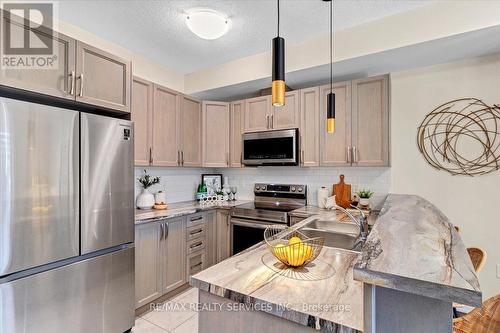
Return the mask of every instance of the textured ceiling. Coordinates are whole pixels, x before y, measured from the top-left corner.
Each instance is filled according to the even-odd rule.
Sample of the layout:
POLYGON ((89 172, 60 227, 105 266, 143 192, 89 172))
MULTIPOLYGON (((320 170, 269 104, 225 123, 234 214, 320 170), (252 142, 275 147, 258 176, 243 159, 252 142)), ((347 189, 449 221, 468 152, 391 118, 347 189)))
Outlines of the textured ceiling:
MULTIPOLYGON (((159 0, 61 0, 59 8, 60 18, 65 21, 147 57, 180 73, 189 73, 243 57, 267 51, 270 47, 270 40, 276 33, 276 1, 272 0, 159 0), (226 14, 231 20, 231 27, 228 33, 220 39, 211 41, 202 40, 190 32, 184 22, 184 13, 191 8, 211 8, 226 14)), ((286 38, 287 43, 298 43, 329 33, 329 3, 318 0, 282 0, 280 5, 281 15, 281 35, 286 38)), ((334 29, 340 30, 432 3, 434 0, 369 0, 336 0, 335 4, 334 29)))

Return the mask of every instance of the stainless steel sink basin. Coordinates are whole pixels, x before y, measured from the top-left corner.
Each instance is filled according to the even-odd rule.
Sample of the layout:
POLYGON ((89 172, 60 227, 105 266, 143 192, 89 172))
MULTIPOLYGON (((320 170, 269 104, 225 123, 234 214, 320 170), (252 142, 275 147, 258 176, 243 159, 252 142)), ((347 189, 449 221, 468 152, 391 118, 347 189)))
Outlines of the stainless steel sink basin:
POLYGON ((359 229, 356 224, 343 222, 323 220, 314 220, 297 230, 309 238, 318 237, 323 237, 325 241, 324 246, 328 247, 345 249, 360 252, 362 244, 359 241, 359 229))

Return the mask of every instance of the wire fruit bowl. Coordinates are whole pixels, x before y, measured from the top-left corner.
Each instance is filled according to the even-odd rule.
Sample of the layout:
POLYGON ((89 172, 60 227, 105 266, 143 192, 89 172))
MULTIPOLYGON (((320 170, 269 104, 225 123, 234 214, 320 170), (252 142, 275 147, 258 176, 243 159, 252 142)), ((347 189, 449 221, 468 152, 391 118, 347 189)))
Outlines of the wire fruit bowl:
POLYGON ((315 260, 322 250, 324 243, 324 238, 322 237, 309 238, 296 229, 290 227, 270 226, 264 230, 264 239, 270 251, 274 256, 277 259, 287 266, 296 267, 303 266, 315 260))

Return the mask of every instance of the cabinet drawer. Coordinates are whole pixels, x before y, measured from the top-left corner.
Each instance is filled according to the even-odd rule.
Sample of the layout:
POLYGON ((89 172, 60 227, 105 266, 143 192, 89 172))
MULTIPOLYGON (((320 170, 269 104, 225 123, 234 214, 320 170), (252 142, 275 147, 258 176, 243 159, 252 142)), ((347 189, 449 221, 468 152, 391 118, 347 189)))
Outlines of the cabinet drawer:
POLYGON ((197 238, 199 239, 194 239, 188 242, 187 245, 187 254, 190 254, 201 250, 205 248, 206 244, 205 245, 206 241, 205 238, 197 238))
POLYGON ((198 214, 193 214, 188 216, 187 219, 187 226, 189 229, 189 227, 197 225, 202 224, 204 223, 203 214, 201 213, 196 213, 198 214))
POLYGON ((204 238, 206 233, 205 228, 206 230, 206 225, 204 224, 198 224, 200 225, 195 225, 188 228, 187 231, 186 235, 187 241, 188 241, 200 238, 204 238))
POLYGON ((201 271, 205 268, 205 251, 200 251, 202 252, 198 252, 188 255, 187 260, 187 270, 188 276, 194 275, 195 274, 201 271))

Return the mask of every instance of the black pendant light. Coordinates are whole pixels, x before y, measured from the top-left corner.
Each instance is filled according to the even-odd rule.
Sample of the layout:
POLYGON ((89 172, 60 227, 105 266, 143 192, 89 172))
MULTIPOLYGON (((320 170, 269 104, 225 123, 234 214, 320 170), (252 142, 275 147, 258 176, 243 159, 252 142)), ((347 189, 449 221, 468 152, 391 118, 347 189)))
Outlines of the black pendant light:
POLYGON ((281 1, 277 0, 277 12, 278 16, 277 25, 277 37, 273 38, 272 43, 272 102, 273 106, 283 106, 285 103, 285 39, 279 36, 280 10, 280 2, 281 1))
POLYGON ((333 69, 332 71, 333 65, 333 1, 335 0, 330 0, 330 91, 327 97, 327 133, 335 133, 335 94, 333 91, 333 69))

